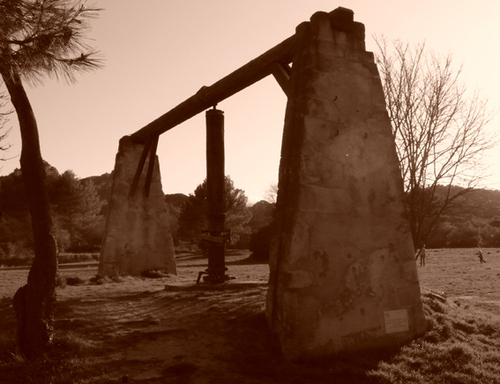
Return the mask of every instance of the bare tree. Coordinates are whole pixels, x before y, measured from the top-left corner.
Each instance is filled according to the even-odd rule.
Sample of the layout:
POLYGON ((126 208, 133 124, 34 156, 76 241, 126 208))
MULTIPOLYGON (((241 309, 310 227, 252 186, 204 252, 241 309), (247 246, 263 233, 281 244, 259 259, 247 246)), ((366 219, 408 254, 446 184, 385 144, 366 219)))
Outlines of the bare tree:
POLYGON ((276 183, 271 183, 268 188, 264 191, 263 195, 264 200, 272 204, 275 204, 277 199, 278 189, 278 184, 276 183))
MULTIPOLYGON (((6 109, 8 102, 8 96, 4 93, 0 93, 0 152, 8 150, 10 147, 10 145, 5 143, 5 141, 11 129, 6 127, 8 120, 8 115, 12 113, 12 109, 6 109)), ((0 157, 0 161, 4 161, 7 160, 3 157, 0 157)))
POLYGON ((460 83, 461 68, 454 69, 451 55, 439 56, 425 49, 425 43, 414 46, 397 40, 389 44, 384 38, 377 37, 376 41, 379 49, 376 59, 381 78, 400 163, 414 244, 420 246, 431 234, 441 216, 454 205, 458 197, 477 188, 485 175, 485 167, 480 163, 484 153, 495 145, 497 141, 495 135, 487 133, 485 128, 494 115, 487 107, 487 100, 481 98, 477 92, 469 93, 464 85, 460 83), (462 189, 452 188, 453 185, 463 187, 462 189))
POLYGON ((35 247, 34 261, 29 273, 27 284, 18 290, 14 297, 14 306, 16 313, 18 328, 18 345, 21 353, 28 358, 35 357, 43 353, 53 337, 53 316, 55 300, 55 282, 57 270, 56 244, 52 232, 52 222, 47 195, 45 171, 41 151, 36 119, 23 84, 23 79, 35 83, 41 83, 46 76, 65 79, 70 82, 75 80, 75 73, 98 68, 100 63, 95 57, 95 52, 84 43, 83 36, 88 27, 88 20, 97 15, 98 9, 89 8, 82 2, 72 2, 64 0, 8 0, 0 2, 0 72, 19 120, 22 145, 20 164, 31 216, 35 247))

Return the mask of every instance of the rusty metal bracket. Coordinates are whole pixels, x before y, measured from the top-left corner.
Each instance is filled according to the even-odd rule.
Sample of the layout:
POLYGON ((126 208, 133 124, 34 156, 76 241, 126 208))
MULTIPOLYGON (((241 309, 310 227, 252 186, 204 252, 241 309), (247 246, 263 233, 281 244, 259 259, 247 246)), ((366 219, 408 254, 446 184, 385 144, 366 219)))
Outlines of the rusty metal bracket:
POLYGON ((156 135, 149 138, 145 144, 133 179, 130 190, 129 195, 130 197, 134 196, 138 186, 140 178, 142 174, 146 160, 149 153, 149 160, 148 167, 144 189, 146 197, 150 196, 149 195, 156 155, 157 148, 159 139, 159 135, 156 135))
POLYGON ((151 144, 149 154, 149 161, 147 173, 144 188, 146 198, 147 197, 149 197, 150 190, 152 178, 156 157, 156 153, 159 139, 159 135, 157 135, 151 139, 151 144))
POLYGON ((152 141, 150 137, 146 143, 144 147, 135 173, 134 178, 132 182, 129 194, 129 198, 130 197, 134 196, 144 167, 145 162, 151 146, 152 141))
POLYGON ((202 233, 201 240, 216 243, 224 244, 231 241, 231 229, 218 233, 214 235, 214 233, 207 230, 202 231, 202 233))
MULTIPOLYGON (((214 280, 213 276, 218 274, 214 274, 214 272, 222 272, 220 271, 214 271, 209 268, 204 271, 200 271, 197 278, 196 284, 199 284, 202 276, 205 275, 208 275, 203 277, 203 281, 206 283, 222 283, 229 280, 233 280, 237 278, 235 276, 231 276, 224 273, 222 276, 222 279, 216 278, 214 280)), ((228 269, 226 266, 224 270, 225 273, 228 269)))
POLYGON ((272 74, 280 86, 287 97, 290 97, 290 81, 289 83, 291 73, 291 69, 289 65, 285 63, 276 62, 273 67, 272 74))

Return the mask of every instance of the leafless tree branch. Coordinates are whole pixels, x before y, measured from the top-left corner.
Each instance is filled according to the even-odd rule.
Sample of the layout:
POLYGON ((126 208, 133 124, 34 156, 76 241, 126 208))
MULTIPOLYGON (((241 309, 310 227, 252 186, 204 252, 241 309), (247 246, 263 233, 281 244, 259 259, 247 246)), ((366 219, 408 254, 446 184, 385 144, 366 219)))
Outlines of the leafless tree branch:
POLYGON ((484 153, 495 146, 499 142, 495 134, 488 134, 485 128, 495 114, 488 107, 486 99, 481 98, 477 92, 470 94, 465 86, 460 82, 461 68, 455 69, 451 55, 441 56, 427 50, 424 43, 413 46, 398 40, 389 43, 384 37, 375 36, 378 49, 376 58, 384 90, 388 113, 390 118, 406 194, 411 228, 416 246, 422 244, 432 231, 440 217, 459 196, 474 190, 484 176, 484 167, 481 162, 484 153), (436 194, 438 186, 447 186, 445 196, 436 194), (464 187, 458 192, 451 188, 453 185, 464 187))

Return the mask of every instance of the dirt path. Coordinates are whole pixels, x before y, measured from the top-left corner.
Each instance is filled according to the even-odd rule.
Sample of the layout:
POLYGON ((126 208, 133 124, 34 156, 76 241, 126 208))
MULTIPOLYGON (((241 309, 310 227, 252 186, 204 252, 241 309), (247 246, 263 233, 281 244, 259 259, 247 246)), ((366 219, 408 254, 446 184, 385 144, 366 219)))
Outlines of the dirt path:
MULTIPOLYGON (((274 344, 274 351, 269 342, 273 337, 268 331, 264 313, 268 274, 268 264, 254 264, 247 261, 248 253, 227 256, 228 273, 237 278, 221 286, 216 285, 196 284, 198 273, 206 268, 206 259, 199 256, 185 255, 178 258, 178 275, 154 279, 127 277, 97 285, 89 281, 96 273, 96 268, 61 269, 60 274, 65 277, 78 277, 86 283, 57 289, 58 301, 55 327, 59 332, 72 335, 77 342, 84 341, 85 348, 94 350, 96 356, 91 363, 93 371, 103 371, 102 375, 88 382, 160 382, 185 383, 192 379, 197 383, 232 383, 241 381, 241 373, 250 370, 255 379, 246 382, 267 382, 258 375, 262 369, 261 356, 269 355, 269 364, 280 355, 278 345, 274 344), (259 356, 257 366, 252 366, 252 356, 259 356)), ((11 296, 25 282, 27 270, 0 271, 3 287, 1 292, 4 297, 11 296)), ((7 327, 14 328, 14 320, 11 312, 3 321, 7 327)), ((2 313, 9 313, 9 298, 2 300, 2 313)))
POLYGON ((264 313, 268 274, 268 264, 255 264, 246 262, 247 254, 226 257, 229 274, 238 277, 223 285, 195 284, 199 272, 205 269, 206 260, 196 256, 182 256, 178 259, 179 275, 156 279, 125 278, 118 282, 107 282, 102 285, 69 286, 59 291, 57 330, 70 332, 98 347, 103 357, 95 362, 94 369, 106 372, 101 382, 166 383, 310 383, 330 383, 344 369, 319 368, 313 372, 309 369, 286 362, 282 357, 278 342, 268 329, 264 313))
MULTIPOLYGON (((263 314, 266 285, 258 282, 252 283, 233 282, 221 288, 211 288, 202 285, 184 284, 169 285, 159 291, 149 284, 143 292, 131 291, 132 284, 124 282, 115 285, 127 285, 129 290, 109 294, 110 288, 106 284, 91 294, 87 291, 78 298, 73 293, 60 301, 57 325, 58 329, 76 332, 99 345, 106 346, 106 354, 113 356, 113 361, 106 363, 106 369, 110 378, 117 380, 124 376, 131 380, 154 380, 159 378, 196 375, 203 382, 219 382, 212 372, 227 372, 230 378, 235 374, 227 366, 230 362, 226 361, 227 356, 232 356, 231 366, 246 361, 248 356, 242 356, 248 348, 242 348, 233 341, 248 339, 238 337, 241 332, 255 332, 259 330, 266 334, 267 330, 263 314)), ((252 340, 262 339, 263 335, 253 335, 252 340)), ((262 348, 267 348, 268 344, 263 338, 262 348)))

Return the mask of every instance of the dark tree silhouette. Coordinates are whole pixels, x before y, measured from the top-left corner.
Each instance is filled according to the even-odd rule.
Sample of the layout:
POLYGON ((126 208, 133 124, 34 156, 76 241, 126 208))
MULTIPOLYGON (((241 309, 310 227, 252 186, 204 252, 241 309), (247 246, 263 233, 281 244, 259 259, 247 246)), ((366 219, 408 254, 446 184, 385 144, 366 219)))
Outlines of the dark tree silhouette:
POLYGON ((278 184, 276 183, 271 183, 267 190, 264 192, 263 196, 264 200, 272 204, 275 204, 277 199, 278 189, 278 184))
POLYGON ((76 80, 74 73, 96 69, 100 64, 93 51, 83 41, 83 35, 88 27, 88 20, 97 15, 98 9, 88 8, 82 2, 72 3, 62 0, 6 0, 0 2, 0 72, 18 118, 22 143, 20 163, 28 204, 30 210, 35 248, 35 258, 29 273, 27 284, 18 290, 14 297, 14 307, 16 312, 18 328, 18 345, 22 354, 29 358, 36 357, 45 351, 53 336, 53 314, 56 297, 55 292, 55 282, 57 270, 56 245, 52 232, 52 223, 45 180, 45 171, 40 146, 37 124, 33 110, 21 79, 40 84, 46 76, 62 77, 71 82, 76 80))
MULTIPOLYGON (((180 239, 198 243, 201 237, 202 231, 207 228, 206 211, 207 213, 207 188, 206 179, 202 184, 198 185, 193 194, 190 194, 181 209, 179 217, 179 229, 178 231, 180 239)), ((251 214, 247 208, 247 198, 243 190, 234 187, 233 182, 229 176, 225 176, 225 186, 224 199, 226 215, 225 219, 226 227, 231 229, 232 237, 232 241, 236 243, 241 235, 250 230, 246 226, 251 218, 251 214)))
MULTIPOLYGON (((105 216, 101 213, 104 202, 99 196, 91 178, 78 179, 71 170, 60 174, 56 168, 45 162, 46 182, 53 223, 53 235, 56 240, 59 252, 69 251, 74 252, 91 252, 96 250, 101 246, 104 230, 105 216)), ((10 175, 0 177, 0 205, 2 214, 0 218, 0 263, 6 263, 11 264, 33 262, 33 251, 34 245, 29 210, 24 191, 24 186, 20 169, 16 169, 10 175)))

